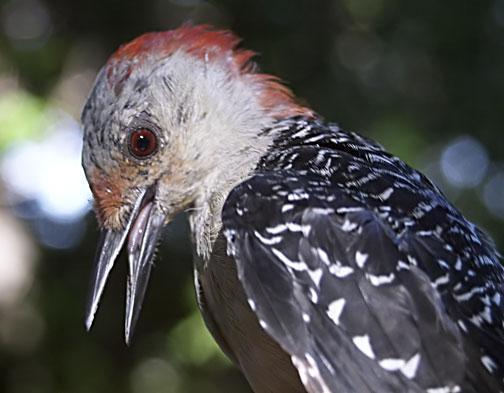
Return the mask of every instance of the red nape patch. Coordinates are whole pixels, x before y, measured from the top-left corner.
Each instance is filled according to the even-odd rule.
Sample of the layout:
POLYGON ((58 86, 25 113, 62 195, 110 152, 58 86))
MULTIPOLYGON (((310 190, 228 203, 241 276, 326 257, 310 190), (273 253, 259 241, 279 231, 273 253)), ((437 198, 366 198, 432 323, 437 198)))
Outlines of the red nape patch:
POLYGON ((292 93, 289 89, 280 83, 279 79, 270 75, 256 73, 257 66, 251 59, 255 56, 255 52, 236 48, 241 39, 230 31, 214 30, 208 25, 200 25, 194 26, 186 24, 177 29, 168 31, 147 33, 121 46, 110 58, 107 63, 107 77, 116 94, 120 92, 123 84, 130 76, 135 66, 148 57, 164 58, 179 50, 182 50, 207 62, 217 61, 224 62, 233 74, 237 76, 246 75, 251 77, 250 82, 259 84, 261 88, 260 99, 261 104, 268 110, 274 112, 274 116, 282 117, 297 115, 314 116, 312 111, 296 102, 292 93))

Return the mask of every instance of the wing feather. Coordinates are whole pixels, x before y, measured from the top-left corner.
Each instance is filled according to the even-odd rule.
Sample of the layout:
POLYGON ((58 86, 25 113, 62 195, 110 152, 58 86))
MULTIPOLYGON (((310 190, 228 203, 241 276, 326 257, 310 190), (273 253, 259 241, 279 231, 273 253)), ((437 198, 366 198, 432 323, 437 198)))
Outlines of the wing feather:
MULTIPOLYGON (((456 252, 458 238, 442 238, 439 232, 406 225, 398 227, 389 218, 400 211, 381 210, 356 198, 338 186, 328 185, 313 192, 303 192, 307 184, 320 184, 320 179, 307 175, 277 172, 258 174, 235 188, 227 199, 223 211, 223 224, 229 250, 236 260, 239 277, 263 327, 291 357, 309 393, 348 392, 423 392, 438 388, 445 392, 469 392, 496 391, 503 388, 502 369, 488 371, 489 366, 480 360, 482 351, 504 365, 504 354, 491 348, 503 348, 500 332, 491 330, 500 323, 495 320, 490 328, 470 322, 480 304, 461 306, 453 297, 459 283, 466 278, 465 271, 457 271, 457 258, 464 258, 456 252)), ((426 214, 422 218, 438 224, 438 220, 426 214)), ((435 214, 454 214, 451 210, 444 209, 435 214)))

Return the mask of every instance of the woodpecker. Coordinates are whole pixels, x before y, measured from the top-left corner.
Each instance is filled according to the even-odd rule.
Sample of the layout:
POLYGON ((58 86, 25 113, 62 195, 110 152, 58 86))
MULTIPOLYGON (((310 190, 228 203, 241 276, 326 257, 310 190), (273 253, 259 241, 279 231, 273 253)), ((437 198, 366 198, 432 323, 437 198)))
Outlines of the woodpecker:
POLYGON ((161 232, 177 213, 188 212, 194 252, 194 276, 197 298, 205 323, 224 352, 240 368, 255 393, 292 392, 327 393, 479 393, 504 391, 504 274, 501 259, 490 239, 462 215, 430 180, 373 141, 328 122, 298 100, 276 77, 260 73, 252 59, 254 52, 238 48, 239 39, 232 33, 205 26, 183 26, 173 31, 145 34, 117 49, 99 73, 83 111, 82 120, 84 128, 83 166, 93 194, 101 235, 86 322, 90 329, 110 270, 121 249, 126 247, 129 265, 126 307, 125 336, 128 343, 139 314, 161 232))

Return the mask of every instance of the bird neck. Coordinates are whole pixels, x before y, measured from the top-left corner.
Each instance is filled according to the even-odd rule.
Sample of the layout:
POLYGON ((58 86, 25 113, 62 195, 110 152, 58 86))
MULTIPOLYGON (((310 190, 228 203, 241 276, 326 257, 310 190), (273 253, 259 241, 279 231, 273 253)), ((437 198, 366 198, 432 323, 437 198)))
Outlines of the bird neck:
POLYGON ((256 137, 240 149, 234 149, 225 153, 226 160, 221 160, 222 166, 219 170, 214 171, 215 175, 206 179, 207 183, 202 189, 206 190, 195 201, 193 207, 190 211, 189 218, 194 249, 197 259, 205 263, 209 260, 212 253, 214 244, 222 228, 222 221, 221 217, 222 209, 227 197, 233 188, 257 172, 259 163, 275 146, 275 140, 288 129, 295 125, 299 117, 293 117, 285 119, 278 120, 256 133, 256 137))
POLYGON ((190 210, 189 219, 195 253, 203 261, 208 261, 211 255, 214 243, 222 227, 221 214, 224 203, 228 195, 233 188, 253 174, 257 165, 261 158, 267 151, 273 140, 273 135, 265 135, 261 138, 260 143, 256 143, 253 148, 245 148, 238 154, 232 154, 224 155, 227 159, 223 161, 223 166, 215 171, 215 175, 206 179, 204 190, 197 198, 194 203, 193 209, 190 210))

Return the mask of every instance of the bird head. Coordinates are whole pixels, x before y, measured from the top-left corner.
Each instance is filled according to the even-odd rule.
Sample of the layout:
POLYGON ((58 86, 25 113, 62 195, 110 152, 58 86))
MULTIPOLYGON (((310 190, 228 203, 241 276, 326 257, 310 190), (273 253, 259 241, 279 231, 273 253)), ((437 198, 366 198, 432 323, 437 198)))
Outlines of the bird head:
MULTIPOLYGON (((86 320, 87 329, 91 327, 108 275, 123 246, 127 249, 129 268, 125 328, 126 341, 129 341, 140 310, 150 273, 153 257, 162 229, 176 214, 189 208, 197 212, 212 213, 212 198, 219 200, 252 170, 272 139, 262 132, 279 119, 297 115, 310 115, 311 111, 295 102, 291 92, 275 78, 258 72, 255 63, 251 62, 254 52, 235 48, 240 40, 230 32, 213 30, 207 26, 186 26, 175 30, 146 34, 119 48, 100 71, 82 114, 84 130, 83 166, 95 200, 95 209, 101 229, 101 237, 96 256, 96 265, 86 320)), ((192 228, 194 233, 202 228, 192 228)))

